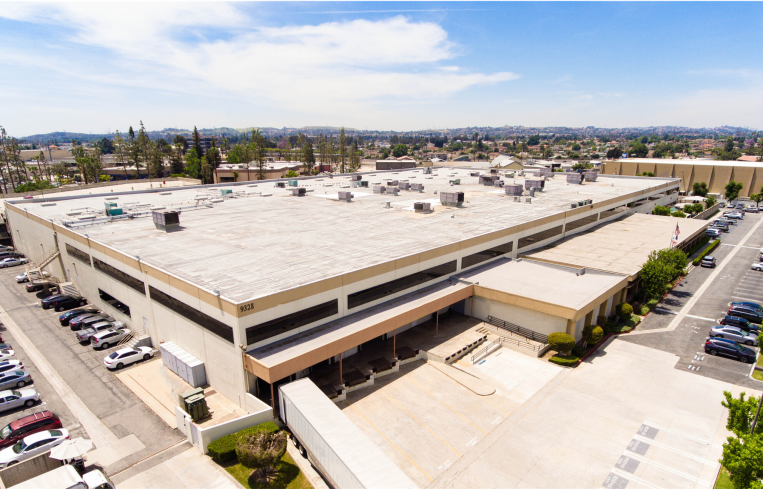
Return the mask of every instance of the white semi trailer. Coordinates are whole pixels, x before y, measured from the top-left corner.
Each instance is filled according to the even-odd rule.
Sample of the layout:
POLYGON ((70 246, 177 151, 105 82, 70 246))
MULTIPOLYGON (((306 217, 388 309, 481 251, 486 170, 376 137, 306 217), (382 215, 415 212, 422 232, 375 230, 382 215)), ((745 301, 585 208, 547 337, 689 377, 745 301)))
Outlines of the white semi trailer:
POLYGON ((279 398, 280 416, 285 425, 289 428, 298 447, 335 489, 365 488, 370 489, 417 489, 417 485, 392 461, 307 377, 279 387, 279 398))

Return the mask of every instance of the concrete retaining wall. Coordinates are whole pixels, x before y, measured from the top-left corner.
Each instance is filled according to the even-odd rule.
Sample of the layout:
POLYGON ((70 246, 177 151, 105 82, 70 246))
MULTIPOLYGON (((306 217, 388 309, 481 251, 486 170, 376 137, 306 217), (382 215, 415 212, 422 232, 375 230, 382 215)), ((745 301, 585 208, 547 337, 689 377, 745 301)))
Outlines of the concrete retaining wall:
POLYGON ((693 217, 695 218, 693 219, 707 219, 716 212, 720 209, 720 204, 718 203, 693 217))
POLYGON ((21 483, 60 467, 64 465, 62 461, 50 458, 48 451, 35 457, 9 467, 0 471, 0 479, 4 487, 10 487, 21 483))

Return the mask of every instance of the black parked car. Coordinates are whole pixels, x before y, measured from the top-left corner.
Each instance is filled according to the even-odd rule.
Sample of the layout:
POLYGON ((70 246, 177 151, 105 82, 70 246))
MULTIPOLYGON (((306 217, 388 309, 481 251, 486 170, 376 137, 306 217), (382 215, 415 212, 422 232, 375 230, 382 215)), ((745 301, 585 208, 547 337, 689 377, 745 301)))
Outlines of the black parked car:
POLYGON ((740 345, 733 341, 734 340, 719 338, 708 338, 705 344, 705 352, 711 355, 723 355, 739 359, 742 363, 750 363, 756 361, 756 354, 754 350, 740 345))
POLYGON ((67 312, 59 316, 59 321, 62 326, 68 326, 71 319, 86 314, 93 314, 98 312, 98 309, 91 307, 86 308, 78 309, 67 312))
POLYGON ((45 309, 53 308, 56 312, 74 308, 78 306, 83 306, 88 302, 83 297, 73 296, 59 295, 57 296, 52 296, 42 300, 42 308, 45 309))
POLYGON ((754 332, 758 332, 762 329, 759 325, 753 324, 744 318, 731 316, 726 316, 720 320, 720 324, 725 325, 738 327, 742 330, 748 332, 752 331, 754 332))
POLYGON ((759 324, 763 323, 763 314, 759 311, 750 308, 738 307, 734 306, 729 308, 728 312, 728 316, 739 317, 743 318, 752 323, 759 324))

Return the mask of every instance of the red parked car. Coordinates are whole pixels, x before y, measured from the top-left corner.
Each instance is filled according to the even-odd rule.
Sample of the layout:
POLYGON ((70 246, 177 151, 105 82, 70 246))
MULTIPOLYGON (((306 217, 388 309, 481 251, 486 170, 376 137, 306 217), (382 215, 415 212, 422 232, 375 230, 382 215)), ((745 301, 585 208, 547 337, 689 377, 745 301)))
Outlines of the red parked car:
POLYGON ((13 445, 21 439, 27 436, 43 431, 62 428, 62 424, 59 418, 50 411, 46 410, 24 417, 12 422, 0 431, 0 449, 13 445))

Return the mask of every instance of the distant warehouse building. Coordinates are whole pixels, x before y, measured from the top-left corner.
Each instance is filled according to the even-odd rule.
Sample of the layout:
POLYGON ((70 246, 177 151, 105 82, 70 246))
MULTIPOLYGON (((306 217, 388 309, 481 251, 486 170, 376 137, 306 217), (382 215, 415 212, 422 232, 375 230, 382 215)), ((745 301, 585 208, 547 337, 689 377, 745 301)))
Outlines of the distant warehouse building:
MULTIPOLYGON (((490 315, 543 335, 562 330, 579 337, 590 317, 619 303, 629 287, 631 276, 594 259, 574 264, 516 258, 562 240, 566 243, 592 229, 608 229, 607 223, 677 202, 679 182, 673 179, 601 176, 594 182, 567 179, 560 174, 521 196, 525 179, 518 177, 484 186, 475 170, 454 169, 446 175, 425 175, 421 169, 362 175, 374 191, 359 187, 356 176, 302 178, 292 182, 261 181, 254 185, 230 183, 196 188, 50 197, 4 202, 7 221, 16 247, 34 261, 47 261, 50 274, 72 282, 93 303, 149 337, 155 346, 170 341, 204 363, 210 386, 245 409, 265 402, 274 406, 278 384, 310 375, 314 368, 354 355, 373 342, 388 341, 390 353, 405 351, 396 336, 450 310, 484 319, 490 315)), ((694 234, 687 220, 681 220, 681 243, 694 234)), ((660 234, 677 219, 656 228, 660 234)))
POLYGON ((376 170, 390 170, 411 169, 416 167, 416 161, 412 159, 396 159, 391 157, 390 159, 378 160, 376 162, 376 170))
POLYGON ((694 182, 703 182, 707 184, 710 193, 724 194, 726 185, 732 180, 743 184, 740 196, 747 197, 755 193, 759 193, 763 183, 763 162, 735 161, 724 161, 689 159, 628 158, 602 162, 602 173, 608 175, 622 175, 635 176, 645 173, 651 173, 660 178, 671 178, 680 179, 680 191, 691 192, 694 182))

